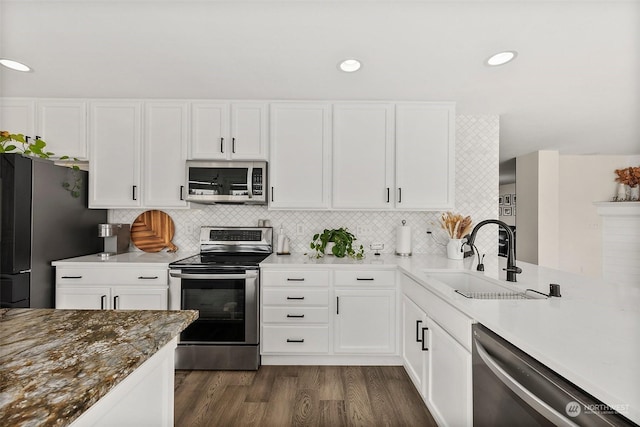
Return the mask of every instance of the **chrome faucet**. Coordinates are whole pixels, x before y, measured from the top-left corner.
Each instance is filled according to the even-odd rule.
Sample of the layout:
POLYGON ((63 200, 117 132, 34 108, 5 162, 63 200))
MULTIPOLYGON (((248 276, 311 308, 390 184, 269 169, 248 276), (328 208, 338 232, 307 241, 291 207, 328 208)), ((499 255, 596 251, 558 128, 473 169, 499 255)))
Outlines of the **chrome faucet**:
MULTIPOLYGON (((504 229, 508 236, 507 245, 507 267, 505 270, 507 275, 506 280, 512 282, 516 282, 516 274, 522 273, 522 269, 515 265, 515 249, 514 245, 515 241, 515 237, 513 232, 507 224, 499 220, 491 219, 481 221, 475 226, 471 233, 463 237, 466 239, 469 246, 474 247, 474 243, 478 230, 486 224, 495 224, 504 229)), ((480 256, 478 252, 478 257, 480 256)), ((480 264, 480 257, 479 262, 480 264)))

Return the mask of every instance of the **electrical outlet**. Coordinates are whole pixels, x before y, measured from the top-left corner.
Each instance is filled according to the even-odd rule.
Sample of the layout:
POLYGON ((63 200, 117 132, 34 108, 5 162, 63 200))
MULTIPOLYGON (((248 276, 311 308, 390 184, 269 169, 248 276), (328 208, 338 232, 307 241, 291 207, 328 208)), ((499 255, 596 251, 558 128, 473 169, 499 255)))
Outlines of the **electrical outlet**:
POLYGON ((384 249, 384 245, 383 243, 375 242, 370 244, 370 249, 373 250, 380 250, 384 249))
POLYGON ((185 228, 185 232, 187 235, 191 235, 194 234, 194 226, 191 224, 187 224, 185 228))
POLYGON ((305 233, 305 229, 303 224, 296 224, 296 234, 299 235, 304 235, 305 233))
POLYGON ((363 226, 361 225, 356 227, 356 235, 357 237, 364 236, 368 236, 372 234, 373 230, 371 226, 363 226))

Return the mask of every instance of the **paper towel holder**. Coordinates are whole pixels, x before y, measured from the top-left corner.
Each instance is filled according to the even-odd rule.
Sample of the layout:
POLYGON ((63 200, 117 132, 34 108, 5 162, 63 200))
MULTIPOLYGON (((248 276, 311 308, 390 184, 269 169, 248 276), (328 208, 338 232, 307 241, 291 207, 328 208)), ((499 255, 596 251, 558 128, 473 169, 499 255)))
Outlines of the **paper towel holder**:
MULTIPOLYGON (((407 257, 412 255, 411 248, 411 243, 409 240, 409 251, 407 252, 399 252, 396 246, 396 250, 395 253, 396 256, 407 257)), ((406 220, 402 220, 402 227, 405 227, 406 225, 406 220)), ((397 247, 398 245, 398 242, 396 242, 396 245, 397 247)))

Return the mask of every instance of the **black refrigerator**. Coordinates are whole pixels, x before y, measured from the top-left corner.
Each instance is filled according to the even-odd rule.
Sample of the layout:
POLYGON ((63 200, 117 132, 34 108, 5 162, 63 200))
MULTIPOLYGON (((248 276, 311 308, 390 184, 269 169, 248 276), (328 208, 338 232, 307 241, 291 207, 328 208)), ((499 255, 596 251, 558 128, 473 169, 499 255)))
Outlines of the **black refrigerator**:
POLYGON ((53 308, 55 304, 55 271, 50 261, 101 252, 103 241, 98 236, 98 223, 107 223, 107 210, 88 209, 88 173, 81 170, 82 190, 76 199, 61 184, 74 179, 70 168, 54 165, 53 161, 27 157, 17 154, 0 154, 0 196, 2 203, 0 211, 1 232, 0 237, 1 254, 0 263, 0 308, 53 308))

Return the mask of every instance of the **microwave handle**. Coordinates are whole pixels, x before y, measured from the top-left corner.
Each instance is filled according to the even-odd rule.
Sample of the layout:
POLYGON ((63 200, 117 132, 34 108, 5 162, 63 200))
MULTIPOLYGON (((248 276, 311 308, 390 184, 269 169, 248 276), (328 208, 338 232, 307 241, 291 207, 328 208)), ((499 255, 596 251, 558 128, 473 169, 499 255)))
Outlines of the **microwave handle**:
POLYGON ((253 185, 252 181, 253 171, 253 167, 248 167, 247 170, 247 182, 248 194, 248 198, 252 198, 253 192, 252 185, 253 185))

